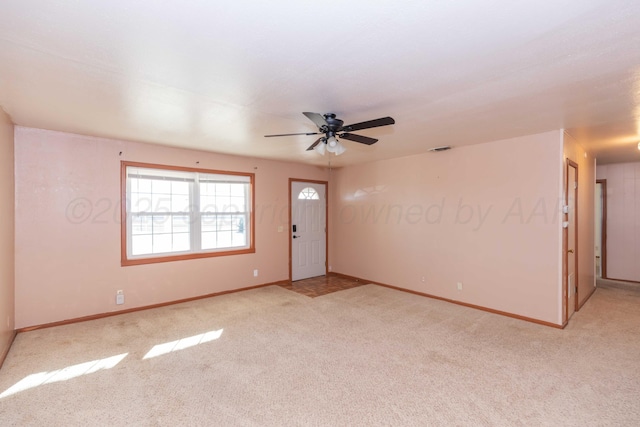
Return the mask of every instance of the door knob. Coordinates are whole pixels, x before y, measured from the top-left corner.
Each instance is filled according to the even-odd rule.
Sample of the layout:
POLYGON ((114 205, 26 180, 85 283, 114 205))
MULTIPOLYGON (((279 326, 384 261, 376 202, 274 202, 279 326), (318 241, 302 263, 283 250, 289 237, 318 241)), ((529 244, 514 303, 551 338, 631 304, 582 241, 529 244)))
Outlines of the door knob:
POLYGON ((293 239, 295 239, 299 237, 301 236, 299 236, 293 235, 293 237, 292 235, 293 239))
POLYGON ((574 250, 572 249, 568 249, 568 253, 574 253, 574 250))

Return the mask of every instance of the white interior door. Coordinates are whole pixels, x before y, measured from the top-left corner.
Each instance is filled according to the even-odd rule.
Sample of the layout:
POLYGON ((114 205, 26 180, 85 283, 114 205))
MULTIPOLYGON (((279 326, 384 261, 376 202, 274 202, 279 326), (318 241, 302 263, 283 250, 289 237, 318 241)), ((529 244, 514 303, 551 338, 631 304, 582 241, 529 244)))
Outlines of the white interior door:
POLYGON ((326 185, 322 183, 295 181, 291 181, 291 251, 292 281, 326 275, 326 185))

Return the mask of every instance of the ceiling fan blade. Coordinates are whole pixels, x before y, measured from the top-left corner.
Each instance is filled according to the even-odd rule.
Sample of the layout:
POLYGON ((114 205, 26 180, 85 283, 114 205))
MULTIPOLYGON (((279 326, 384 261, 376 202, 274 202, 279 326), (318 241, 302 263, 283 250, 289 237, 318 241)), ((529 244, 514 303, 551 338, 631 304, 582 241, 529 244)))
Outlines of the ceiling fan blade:
POLYGON ((377 119, 358 123, 349 125, 343 126, 341 130, 348 132, 360 130, 377 127, 395 124, 395 120, 390 117, 385 117, 377 119))
POLYGON ((306 135, 317 135, 321 133, 319 132, 312 132, 310 133, 294 133, 282 134, 264 135, 264 137, 278 137, 287 136, 306 135))
POLYGON ((328 124, 325 119, 324 116, 318 113, 308 112, 303 112, 304 115, 308 118, 315 123, 318 128, 322 128, 324 126, 328 126, 328 124))
POLYGON ((320 137, 310 146, 305 150, 307 151, 311 151, 325 138, 321 137, 320 137))
POLYGON ((341 137, 339 138, 346 139, 352 141, 369 145, 371 145, 377 142, 379 140, 372 138, 368 137, 354 134, 344 133, 338 136, 341 137))

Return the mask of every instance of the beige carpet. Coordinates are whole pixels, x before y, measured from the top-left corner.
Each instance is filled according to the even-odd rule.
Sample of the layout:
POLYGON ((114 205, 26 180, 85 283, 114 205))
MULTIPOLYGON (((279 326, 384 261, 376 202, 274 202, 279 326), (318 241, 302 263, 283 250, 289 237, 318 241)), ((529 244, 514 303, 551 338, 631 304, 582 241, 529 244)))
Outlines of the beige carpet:
POLYGON ((372 285, 368 285, 312 299, 275 286, 99 320, 19 334, 0 374, 0 425, 40 426, 135 425, 421 425, 640 426, 640 292, 607 286, 599 290, 563 331, 372 285))

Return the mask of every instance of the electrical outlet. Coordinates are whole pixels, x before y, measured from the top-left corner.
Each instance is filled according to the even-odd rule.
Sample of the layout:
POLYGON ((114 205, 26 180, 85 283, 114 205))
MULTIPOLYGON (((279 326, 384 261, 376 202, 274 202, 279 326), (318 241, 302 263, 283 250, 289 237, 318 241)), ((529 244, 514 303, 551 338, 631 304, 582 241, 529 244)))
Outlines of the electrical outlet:
POLYGON ((258 269, 254 269, 253 272, 254 277, 258 277, 258 269))
POLYGON ((461 282, 457 282, 457 289, 458 291, 462 291, 463 287, 463 283, 461 282))
POLYGON ((421 282, 424 283, 426 282, 426 280, 425 276, 422 276, 421 278, 421 282))
POLYGON ((121 305, 124 304, 124 294, 122 290, 118 290, 116 294, 116 303, 117 305, 121 305))

